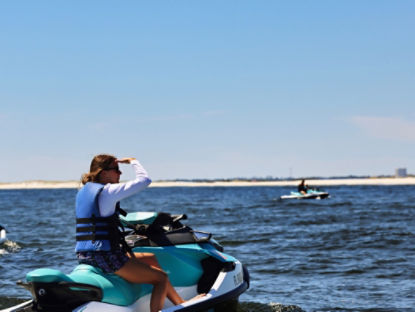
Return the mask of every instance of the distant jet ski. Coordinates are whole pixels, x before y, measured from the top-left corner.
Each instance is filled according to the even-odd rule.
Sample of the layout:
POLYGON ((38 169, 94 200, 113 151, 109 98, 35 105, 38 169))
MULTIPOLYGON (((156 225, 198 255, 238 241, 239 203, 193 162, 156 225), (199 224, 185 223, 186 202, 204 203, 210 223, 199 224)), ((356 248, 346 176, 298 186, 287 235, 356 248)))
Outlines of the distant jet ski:
POLYGON ((330 196, 328 192, 326 192, 315 190, 309 189, 308 191, 307 189, 307 194, 303 194, 299 192, 294 192, 292 191, 290 195, 284 195, 279 198, 282 199, 322 199, 327 198, 330 196))
POLYGON ((0 244, 4 243, 7 239, 6 235, 6 231, 4 227, 0 225, 0 244))

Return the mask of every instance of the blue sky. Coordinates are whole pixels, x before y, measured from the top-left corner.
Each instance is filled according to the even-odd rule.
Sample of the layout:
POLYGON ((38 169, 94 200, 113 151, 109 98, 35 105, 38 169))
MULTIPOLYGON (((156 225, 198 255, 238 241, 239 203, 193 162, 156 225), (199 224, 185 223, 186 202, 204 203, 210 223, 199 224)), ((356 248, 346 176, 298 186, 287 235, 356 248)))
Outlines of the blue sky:
POLYGON ((397 167, 406 167, 410 173, 415 173, 415 34, 415 1, 341 1, 27 1, 0 1, 0 182, 31 180, 62 180, 77 179, 88 169, 91 158, 97 153, 110 153, 120 157, 136 156, 154 179, 260 177, 367 175, 392 174, 397 167))

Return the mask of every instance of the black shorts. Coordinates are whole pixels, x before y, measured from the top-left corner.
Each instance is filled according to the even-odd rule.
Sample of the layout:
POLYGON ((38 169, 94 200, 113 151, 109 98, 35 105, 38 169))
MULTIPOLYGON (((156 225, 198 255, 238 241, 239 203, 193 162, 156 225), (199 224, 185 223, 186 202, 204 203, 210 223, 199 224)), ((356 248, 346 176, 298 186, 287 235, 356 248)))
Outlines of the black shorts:
POLYGON ((77 257, 80 264, 86 264, 94 266, 100 268, 103 272, 108 273, 113 273, 117 271, 122 268, 129 259, 125 252, 120 249, 113 251, 95 251, 77 252, 77 257))

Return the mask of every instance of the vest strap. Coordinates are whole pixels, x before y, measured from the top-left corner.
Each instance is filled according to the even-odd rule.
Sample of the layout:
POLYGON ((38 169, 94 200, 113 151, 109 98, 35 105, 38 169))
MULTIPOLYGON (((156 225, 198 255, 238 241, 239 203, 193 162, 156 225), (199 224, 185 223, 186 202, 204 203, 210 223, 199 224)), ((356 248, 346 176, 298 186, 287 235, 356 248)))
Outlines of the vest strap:
POLYGON ((92 232, 99 231, 110 231, 113 229, 107 226, 87 226, 85 227, 79 227, 76 229, 76 233, 92 232))
POLYGON ((118 213, 125 217, 125 215, 126 217, 128 213, 123 209, 120 207, 120 202, 117 202, 116 207, 116 211, 117 209, 118 213))
POLYGON ((90 234, 86 235, 76 236, 76 241, 91 241, 95 242, 97 240, 108 240, 110 236, 107 234, 90 234))
POLYGON ((77 224, 89 224, 94 223, 92 224, 99 223, 105 223, 111 221, 115 217, 92 217, 90 218, 77 218, 76 221, 77 224))

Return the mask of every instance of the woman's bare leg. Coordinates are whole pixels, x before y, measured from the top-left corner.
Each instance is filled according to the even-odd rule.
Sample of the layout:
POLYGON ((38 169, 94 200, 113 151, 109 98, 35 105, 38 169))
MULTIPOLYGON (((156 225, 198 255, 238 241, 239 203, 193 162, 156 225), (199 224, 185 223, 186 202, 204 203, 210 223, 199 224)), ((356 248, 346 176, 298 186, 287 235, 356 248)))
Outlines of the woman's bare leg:
MULTIPOLYGON (((155 269, 162 271, 161 267, 157 260, 156 256, 152 253, 134 253, 135 257, 139 260, 147 264, 155 269)), ((168 279, 167 284, 167 296, 170 301, 175 305, 177 305, 183 303, 184 301, 176 291, 168 279)))
POLYGON ((145 283, 153 285, 153 289, 150 302, 150 308, 151 312, 156 312, 162 309, 164 305, 164 301, 167 295, 167 290, 169 284, 167 274, 160 269, 152 267, 147 264, 140 261, 140 260, 131 258, 122 268, 114 273, 118 275, 128 281, 134 283, 145 283))

